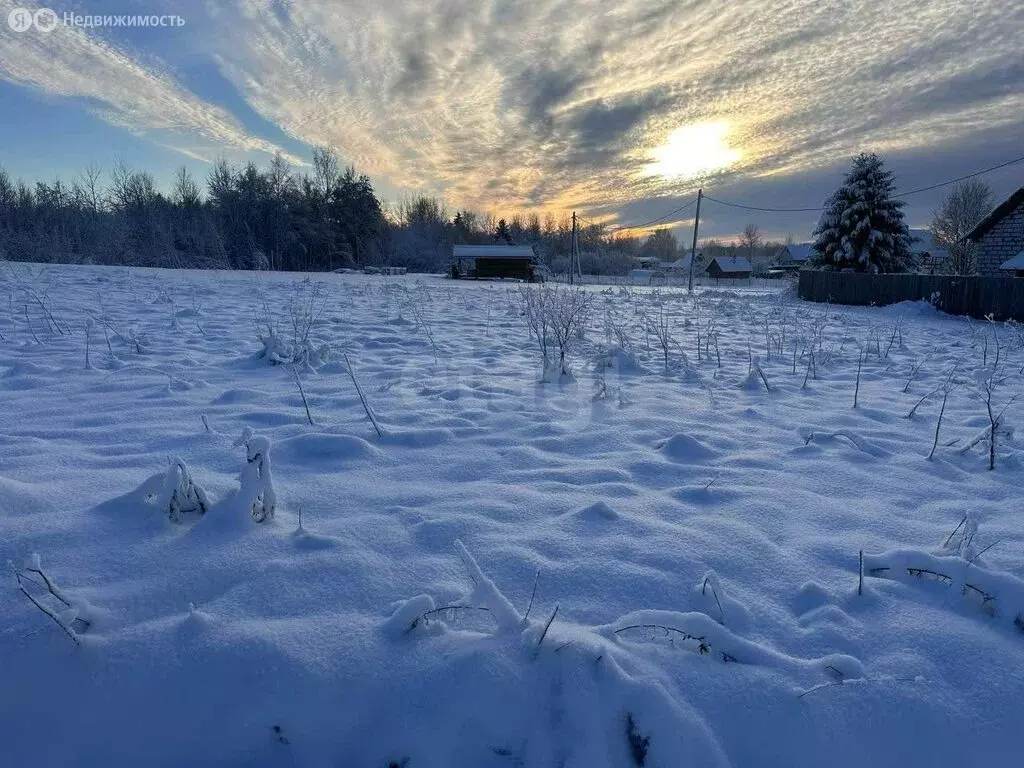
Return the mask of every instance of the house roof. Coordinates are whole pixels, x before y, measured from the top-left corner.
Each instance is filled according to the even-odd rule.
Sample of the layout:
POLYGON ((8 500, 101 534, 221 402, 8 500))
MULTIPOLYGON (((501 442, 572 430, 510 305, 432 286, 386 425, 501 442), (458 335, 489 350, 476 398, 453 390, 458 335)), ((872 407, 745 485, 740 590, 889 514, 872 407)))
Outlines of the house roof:
POLYGON ((1015 256, 1001 264, 1000 270, 1013 270, 1015 271, 1024 270, 1024 251, 1022 251, 1015 256))
POLYGON ((713 259, 709 267, 713 264, 717 264, 722 272, 751 272, 752 268, 750 263, 745 257, 717 257, 713 259))
POLYGON ((665 269, 674 270, 688 270, 690 267, 691 257, 688 255, 678 259, 663 266, 665 269))
POLYGON ((1024 187, 1021 187, 984 218, 967 234, 965 239, 977 242, 989 232, 992 228, 1024 202, 1024 187))
POLYGON ((911 245, 911 251, 915 254, 921 254, 928 253, 934 259, 943 259, 947 257, 948 253, 947 249, 937 244, 933 235, 930 230, 924 229, 909 229, 908 231, 915 240, 911 245))
POLYGON ((514 259, 531 259, 535 256, 532 246, 488 245, 454 245, 454 258, 491 258, 514 259))
POLYGON ((813 249, 813 243, 802 243, 784 246, 780 251, 779 256, 784 252, 788 254, 788 260, 795 262, 802 262, 806 261, 811 257, 813 249))

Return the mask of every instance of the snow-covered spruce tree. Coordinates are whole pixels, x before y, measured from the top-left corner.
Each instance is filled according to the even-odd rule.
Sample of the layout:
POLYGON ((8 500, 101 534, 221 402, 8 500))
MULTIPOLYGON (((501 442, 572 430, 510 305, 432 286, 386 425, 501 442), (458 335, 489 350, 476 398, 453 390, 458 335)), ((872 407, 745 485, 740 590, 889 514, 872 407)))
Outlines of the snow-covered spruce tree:
POLYGON ((896 272, 908 267, 911 259, 910 245, 912 241, 902 213, 904 202, 893 198, 893 174, 885 168, 882 160, 875 154, 862 153, 855 158, 842 186, 826 201, 825 208, 814 234, 815 263, 820 266, 870 272, 896 272))

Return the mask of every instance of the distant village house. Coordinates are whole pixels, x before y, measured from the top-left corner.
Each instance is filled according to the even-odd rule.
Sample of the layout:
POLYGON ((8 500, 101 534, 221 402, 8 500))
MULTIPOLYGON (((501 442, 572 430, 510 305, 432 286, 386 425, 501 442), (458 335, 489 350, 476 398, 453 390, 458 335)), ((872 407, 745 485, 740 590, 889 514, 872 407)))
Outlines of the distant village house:
POLYGON ((938 244, 930 230, 924 229, 908 229, 913 240, 911 250, 915 268, 920 272, 934 274, 944 269, 949 255, 947 250, 938 244))
POLYGON ((450 276, 457 279, 492 279, 507 278, 518 279, 530 282, 544 282, 544 271, 535 262, 535 254, 532 246, 490 245, 454 245, 450 272, 450 276))
POLYGON ((810 259, 813 255, 813 243, 801 243, 783 246, 775 255, 774 262, 769 272, 778 271, 783 272, 796 271, 808 265, 810 259))
POLYGON ((752 272, 752 267, 750 261, 744 257, 730 256, 717 256, 710 262, 706 270, 707 276, 717 279, 750 279, 752 272))

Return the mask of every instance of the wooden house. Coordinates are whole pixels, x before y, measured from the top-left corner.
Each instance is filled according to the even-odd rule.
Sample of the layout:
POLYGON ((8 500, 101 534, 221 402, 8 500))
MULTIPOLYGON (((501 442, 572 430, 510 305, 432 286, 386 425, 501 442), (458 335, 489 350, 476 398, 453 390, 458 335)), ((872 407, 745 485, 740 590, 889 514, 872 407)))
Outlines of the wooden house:
POLYGON ((450 274, 454 279, 485 279, 510 278, 533 282, 544 279, 534 265, 535 255, 532 246, 488 245, 454 245, 450 274))
POLYGON ((717 279, 750 279, 752 272, 752 267, 749 260, 743 257, 731 256, 721 256, 713 258, 706 269, 708 276, 717 279))

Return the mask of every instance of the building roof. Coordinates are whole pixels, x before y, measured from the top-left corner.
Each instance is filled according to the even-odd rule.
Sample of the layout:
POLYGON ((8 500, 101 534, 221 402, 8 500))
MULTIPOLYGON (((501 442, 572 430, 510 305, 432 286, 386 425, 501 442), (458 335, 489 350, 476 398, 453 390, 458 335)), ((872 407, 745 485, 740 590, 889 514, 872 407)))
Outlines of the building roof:
POLYGON ((665 264, 664 268, 668 270, 689 270, 690 267, 691 257, 687 255, 672 262, 665 264))
POLYGON ((813 250, 813 243, 801 243, 784 246, 779 253, 780 257, 784 251, 788 256, 788 260, 794 262, 805 262, 812 256, 813 250))
POLYGON ((532 246, 488 245, 455 245, 453 254, 456 259, 463 258, 490 258, 513 259, 534 259, 534 252, 532 246))
POLYGON ((1000 204, 984 218, 967 234, 965 239, 976 243, 987 234, 992 228, 1024 202, 1024 187, 1021 187, 1000 204))
POLYGON ((653 255, 641 255, 634 257, 634 261, 642 267, 649 265, 663 265, 660 257, 653 255))
POLYGON ((930 230, 924 229, 908 229, 909 233, 916 240, 911 245, 911 252, 915 254, 923 254, 927 253, 934 259, 943 259, 947 257, 948 253, 947 249, 937 244, 933 235, 930 230))
POLYGON ((733 256, 731 257, 717 257, 713 259, 709 267, 713 264, 717 264, 722 272, 751 272, 752 268, 751 264, 747 258, 733 256))
POLYGON ((1015 256, 1001 264, 1000 270, 1010 270, 1019 271, 1024 270, 1024 251, 1022 251, 1015 256))

